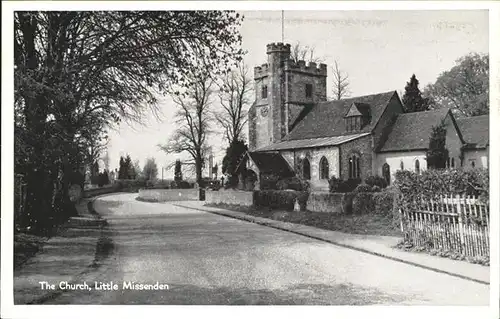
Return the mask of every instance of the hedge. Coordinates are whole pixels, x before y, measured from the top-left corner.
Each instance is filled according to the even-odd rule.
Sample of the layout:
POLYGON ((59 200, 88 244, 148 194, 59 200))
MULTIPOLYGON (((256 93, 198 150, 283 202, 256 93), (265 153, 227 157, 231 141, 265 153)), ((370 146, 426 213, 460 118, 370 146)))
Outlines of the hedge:
POLYGON ((369 176, 365 179, 364 183, 365 183, 370 186, 377 186, 382 189, 387 187, 387 182, 384 177, 379 176, 375 175, 373 176, 369 176))
POLYGON ((266 207, 276 209, 294 210, 295 200, 298 200, 301 210, 305 209, 309 192, 294 191, 290 190, 262 190, 260 191, 254 191, 254 206, 261 207, 266 207))
POLYGON ((420 174, 408 171, 397 171, 396 174, 395 186, 400 190, 404 198, 405 204, 410 204, 415 201, 435 199, 442 195, 464 195, 479 196, 480 199, 487 204, 489 203, 489 178, 487 169, 481 169, 465 170, 461 169, 443 170, 432 169, 424 171, 420 174))
POLYGON ((283 179, 282 179, 277 182, 276 187, 279 190, 285 190, 289 189, 299 191, 309 191, 310 187, 310 186, 309 182, 301 179, 297 177, 291 177, 283 179))
POLYGON ((352 203, 352 213, 358 215, 367 214, 371 214, 374 212, 375 208, 375 203, 373 197, 373 193, 369 192, 359 192, 354 195, 352 203))
POLYGON ((338 192, 339 193, 346 193, 351 192, 361 183, 361 179, 357 179, 339 180, 341 179, 335 177, 331 177, 328 182, 329 182, 329 188, 330 192, 334 193, 338 192))

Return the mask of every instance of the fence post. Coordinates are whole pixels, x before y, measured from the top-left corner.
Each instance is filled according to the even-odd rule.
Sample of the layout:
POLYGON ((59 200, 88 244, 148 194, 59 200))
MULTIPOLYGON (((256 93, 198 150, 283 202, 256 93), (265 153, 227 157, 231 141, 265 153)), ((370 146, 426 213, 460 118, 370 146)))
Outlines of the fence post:
POLYGON ((460 239, 460 243, 461 253, 464 253, 465 255, 465 249, 464 230, 462 214, 460 199, 460 195, 456 195, 455 197, 458 216, 459 235, 460 239))

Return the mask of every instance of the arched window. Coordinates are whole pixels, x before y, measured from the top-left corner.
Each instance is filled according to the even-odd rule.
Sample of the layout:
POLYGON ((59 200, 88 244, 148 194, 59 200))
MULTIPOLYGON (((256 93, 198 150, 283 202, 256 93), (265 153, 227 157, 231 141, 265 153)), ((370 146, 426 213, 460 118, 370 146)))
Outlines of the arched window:
POLYGON ((391 178, 390 173, 390 167, 386 162, 382 167, 382 174, 388 185, 390 185, 391 178))
POLYGON ((320 179, 329 179, 329 165, 328 160, 324 157, 322 157, 320 161, 319 170, 320 168, 320 179))
POLYGON ((452 156, 451 161, 451 167, 454 168, 455 166, 454 158, 452 156))
POLYGON ((415 162, 415 170, 416 174, 420 174, 420 164, 418 159, 416 159, 415 162))
POLYGON ((356 179, 360 178, 360 157, 354 154, 349 157, 349 179, 356 179))
POLYGON ((404 164, 402 160, 400 162, 400 169, 403 170, 404 170, 404 164))
POLYGON ((311 176, 310 167, 310 163, 308 159, 306 158, 305 158, 302 165, 303 167, 303 178, 307 180, 310 180, 311 176))

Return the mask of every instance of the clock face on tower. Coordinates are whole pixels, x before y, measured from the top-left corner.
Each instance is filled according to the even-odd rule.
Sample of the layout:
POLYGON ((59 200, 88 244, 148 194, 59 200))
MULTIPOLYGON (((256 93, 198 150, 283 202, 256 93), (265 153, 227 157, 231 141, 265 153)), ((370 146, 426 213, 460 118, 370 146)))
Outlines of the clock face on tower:
POLYGON ((267 117, 268 111, 268 107, 265 107, 265 106, 261 108, 261 115, 265 117, 266 115, 267 117))

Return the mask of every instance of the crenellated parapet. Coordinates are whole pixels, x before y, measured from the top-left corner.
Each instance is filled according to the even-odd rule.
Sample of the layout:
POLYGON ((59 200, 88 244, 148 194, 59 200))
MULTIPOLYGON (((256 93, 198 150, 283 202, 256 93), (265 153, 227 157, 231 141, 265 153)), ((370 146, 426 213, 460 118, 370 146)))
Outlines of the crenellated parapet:
POLYGON ((291 51, 291 45, 289 44, 285 44, 281 42, 277 42, 279 43, 271 43, 267 45, 267 54, 274 53, 272 52, 277 52, 290 53, 291 51))
POLYGON ((269 65, 267 63, 259 66, 254 67, 254 79, 257 79, 262 78, 268 76, 269 69, 269 65))
POLYGON ((309 62, 306 66, 306 62, 304 60, 300 60, 296 62, 290 60, 285 63, 285 71, 299 72, 302 73, 319 76, 323 76, 326 77, 327 75, 327 65, 322 63, 318 64, 314 62, 309 62))

